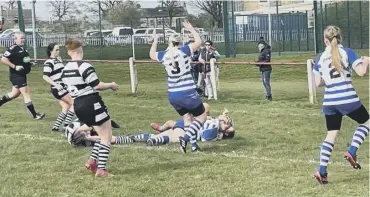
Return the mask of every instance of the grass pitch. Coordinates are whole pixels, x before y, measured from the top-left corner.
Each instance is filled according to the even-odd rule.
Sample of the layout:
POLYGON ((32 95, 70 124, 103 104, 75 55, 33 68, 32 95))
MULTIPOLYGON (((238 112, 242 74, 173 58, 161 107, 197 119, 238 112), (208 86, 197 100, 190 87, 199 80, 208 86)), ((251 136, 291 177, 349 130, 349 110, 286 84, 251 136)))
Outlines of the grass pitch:
MULTIPOLYGON (((60 134, 51 134, 50 129, 60 110, 59 106, 49 92, 49 86, 43 81, 41 68, 34 69, 28 79, 36 110, 48 113, 44 121, 34 121, 23 105, 23 98, 19 98, 1 107, 0 167, 0 197, 23 196, 51 197, 108 196, 168 196, 172 197, 193 196, 218 196, 222 197, 253 196, 295 197, 300 196, 369 196, 369 139, 365 140, 359 151, 359 159, 364 169, 356 171, 344 160, 343 155, 358 124, 344 117, 342 131, 337 140, 328 170, 330 184, 321 187, 311 176, 318 163, 320 146, 326 134, 325 120, 321 112, 321 101, 323 89, 319 88, 319 105, 309 105, 305 66, 275 66, 272 75, 272 89, 274 102, 264 101, 264 91, 258 70, 253 66, 221 66, 221 91, 219 100, 210 102, 213 116, 220 114, 224 107, 228 108, 235 123, 237 133, 235 139, 216 142, 200 143, 201 153, 182 154, 177 145, 172 145, 148 148, 142 143, 112 148, 109 169, 115 176, 108 179, 96 179, 83 167, 91 148, 72 148, 60 134)), ((134 98, 130 93, 128 64, 96 64, 96 68, 101 81, 114 81, 121 85, 119 92, 106 92, 102 93, 112 118, 118 121, 122 128, 114 131, 114 135, 124 135, 150 131, 150 122, 163 122, 168 119, 175 119, 179 118, 167 101, 165 75, 163 68, 155 64, 138 64, 139 94, 134 98)), ((354 77, 354 85, 364 105, 369 107, 369 78, 354 77)), ((0 86, 1 94, 8 92, 11 86, 8 80, 7 67, 3 64, 0 69, 0 86)), ((273 60, 305 62, 306 58, 313 58, 311 54, 302 54, 298 56, 277 57, 273 60)))

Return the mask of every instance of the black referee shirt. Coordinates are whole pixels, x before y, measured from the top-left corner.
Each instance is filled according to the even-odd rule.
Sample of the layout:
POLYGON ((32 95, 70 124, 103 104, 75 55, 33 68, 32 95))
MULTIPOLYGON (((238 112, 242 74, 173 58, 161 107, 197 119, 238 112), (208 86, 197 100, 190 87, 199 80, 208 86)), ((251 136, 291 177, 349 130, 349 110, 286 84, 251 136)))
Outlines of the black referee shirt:
POLYGON ((31 66, 29 54, 27 50, 21 46, 16 45, 12 45, 4 52, 3 57, 7 58, 10 62, 17 66, 18 65, 20 65, 24 67, 24 69, 19 71, 16 71, 15 68, 13 68, 9 67, 9 70, 10 74, 14 74, 18 75, 23 76, 27 75, 30 71, 31 70, 31 66))

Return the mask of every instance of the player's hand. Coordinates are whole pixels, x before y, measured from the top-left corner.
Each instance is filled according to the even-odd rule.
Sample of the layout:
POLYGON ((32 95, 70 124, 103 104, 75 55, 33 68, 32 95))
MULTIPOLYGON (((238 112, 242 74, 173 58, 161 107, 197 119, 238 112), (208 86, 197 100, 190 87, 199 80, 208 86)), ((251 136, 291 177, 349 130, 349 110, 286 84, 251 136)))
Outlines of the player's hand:
POLYGON ((60 91, 64 89, 64 87, 62 85, 58 84, 56 84, 55 87, 58 91, 60 91))
POLYGON ((114 92, 115 91, 117 90, 119 86, 114 82, 112 82, 111 84, 111 88, 114 92))
POLYGON ((154 29, 153 32, 153 41, 157 41, 158 39, 158 35, 156 33, 156 29, 154 29))
POLYGON ((20 71, 24 69, 23 66, 17 65, 16 64, 15 69, 16 71, 20 71))
POLYGON ((191 23, 187 21, 185 21, 181 24, 184 26, 185 30, 190 30, 194 29, 191 23))

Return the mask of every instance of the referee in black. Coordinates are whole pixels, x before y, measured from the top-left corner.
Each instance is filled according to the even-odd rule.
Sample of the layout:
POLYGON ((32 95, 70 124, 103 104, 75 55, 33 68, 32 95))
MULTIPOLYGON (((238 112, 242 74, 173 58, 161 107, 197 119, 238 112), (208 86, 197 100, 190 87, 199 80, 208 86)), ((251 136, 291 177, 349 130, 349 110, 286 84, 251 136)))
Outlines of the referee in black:
POLYGON ((29 74, 31 69, 30 57, 26 49, 24 48, 25 36, 23 32, 15 32, 14 36, 15 40, 15 44, 9 47, 5 52, 1 58, 1 62, 9 66, 9 78, 12 85, 12 91, 3 96, 0 101, 0 106, 8 102, 17 97, 21 94, 23 95, 25 105, 31 113, 34 119, 39 120, 43 119, 46 115, 43 113, 37 113, 32 102, 30 93, 30 89, 27 84, 27 74, 29 74))

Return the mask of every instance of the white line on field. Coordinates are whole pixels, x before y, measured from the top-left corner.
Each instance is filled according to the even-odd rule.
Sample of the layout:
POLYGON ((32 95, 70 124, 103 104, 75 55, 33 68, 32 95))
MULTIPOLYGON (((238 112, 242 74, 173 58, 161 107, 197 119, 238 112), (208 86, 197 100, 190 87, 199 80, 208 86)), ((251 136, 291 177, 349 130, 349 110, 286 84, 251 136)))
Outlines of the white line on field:
MULTIPOLYGON (((238 153, 234 151, 230 152, 222 152, 218 153, 212 152, 214 153, 200 152, 195 154, 200 155, 220 157, 241 158, 246 158, 251 160, 260 161, 265 161, 273 163, 279 162, 280 163, 294 163, 315 164, 319 164, 319 162, 315 160, 311 160, 289 159, 280 159, 264 157, 258 157, 246 155, 242 153, 238 153)), ((0 134, 1 137, 9 138, 14 137, 23 137, 32 140, 46 140, 54 142, 63 143, 67 143, 67 141, 62 139, 57 139, 49 137, 37 136, 29 134, 15 133, 11 133, 13 134, 0 134)), ((175 152, 179 152, 179 154, 182 154, 179 149, 169 148, 166 146, 153 147, 141 146, 119 145, 114 146, 117 148, 125 148, 145 150, 155 150, 175 152)), ((341 162, 335 161, 333 162, 329 162, 330 165, 335 165, 345 167, 350 167, 348 163, 346 162, 341 162)), ((370 167, 370 165, 362 164, 363 167, 370 167)))

